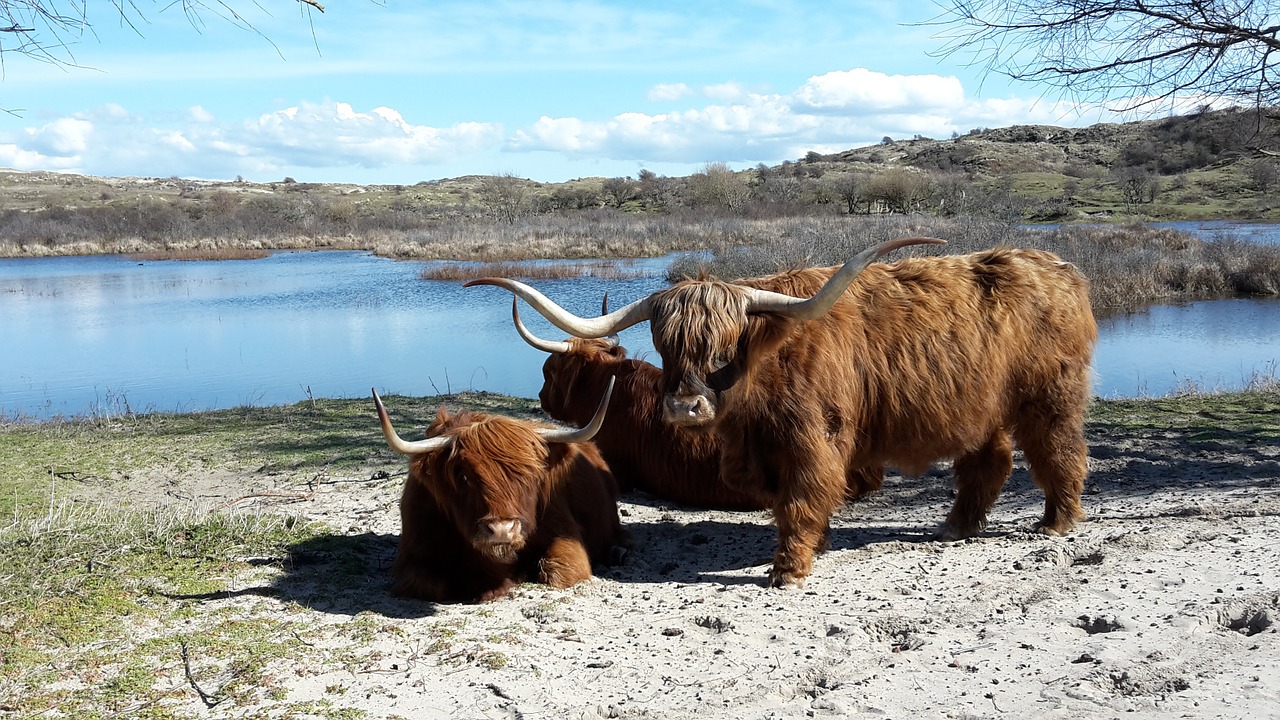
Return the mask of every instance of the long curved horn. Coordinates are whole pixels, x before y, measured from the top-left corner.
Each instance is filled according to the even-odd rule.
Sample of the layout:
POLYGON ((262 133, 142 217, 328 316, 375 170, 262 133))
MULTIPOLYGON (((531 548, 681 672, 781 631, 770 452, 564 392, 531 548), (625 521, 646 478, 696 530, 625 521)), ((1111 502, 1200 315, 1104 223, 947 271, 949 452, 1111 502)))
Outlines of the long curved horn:
POLYGON ((483 278, 465 282, 462 287, 470 287, 478 285, 491 285, 504 288, 518 296, 560 329, 577 337, 586 338, 601 338, 651 318, 647 298, 638 300, 611 313, 594 318, 582 318, 570 313, 538 291, 523 283, 505 278, 483 278))
MULTIPOLYGON (((620 340, 617 333, 615 333, 605 336, 605 340, 609 343, 610 347, 618 347, 620 340)), ((608 302, 608 292, 606 291, 602 297, 601 315, 609 315, 608 302)))
POLYGON ((383 433, 390 448, 399 454, 408 455, 430 452, 442 448, 452 439, 447 436, 437 436, 420 441, 412 442, 402 439, 394 429, 383 404, 375 388, 372 391, 383 433))
POLYGON ((924 244, 946 244, 945 240, 928 237, 906 237, 884 242, 863 251, 845 263, 819 291, 810 298, 798 298, 785 294, 751 288, 747 310, 750 313, 775 313, 803 320, 811 320, 822 316, 832 308, 855 278, 868 266, 883 254, 905 246, 924 244))
POLYGON ((542 351, 555 354, 568 352, 570 348, 570 343, 566 341, 551 341, 540 338, 532 334, 521 321, 518 310, 519 297, 513 296, 513 321, 519 335, 531 346, 542 351))
POLYGON ((603 423, 616 379, 616 377, 610 377, 606 391, 591 421, 581 429, 575 430, 549 429, 541 429, 537 431, 549 443, 564 443, 585 442, 591 440, 599 430, 603 423))

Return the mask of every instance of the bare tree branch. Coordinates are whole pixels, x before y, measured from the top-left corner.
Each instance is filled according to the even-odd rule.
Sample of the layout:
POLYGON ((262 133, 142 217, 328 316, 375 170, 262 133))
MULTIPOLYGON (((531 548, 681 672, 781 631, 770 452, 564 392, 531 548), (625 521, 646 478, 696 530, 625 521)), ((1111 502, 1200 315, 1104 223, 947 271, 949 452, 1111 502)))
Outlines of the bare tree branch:
POLYGON ((926 24, 945 28, 938 36, 946 42, 936 56, 968 56, 972 65, 1019 80, 1041 83, 1083 102, 1121 101, 1124 109, 1197 100, 1220 99, 1262 106, 1280 103, 1280 89, 1274 68, 1280 44, 1280 0, 937 0, 943 13, 926 24))
MULTIPOLYGON (((13 53, 64 67, 79 67, 71 50, 74 43, 87 35, 93 36, 93 26, 90 21, 88 0, 0 0, 0 69, 6 56, 13 53)), ((237 27, 257 34, 271 42, 227 0, 174 0, 158 8, 157 13, 179 7, 190 23, 198 32, 206 28, 205 15, 210 14, 237 27)), ((134 0, 109 0, 109 13, 140 36, 139 25, 146 20, 144 12, 134 0)), ((310 18, 313 12, 324 12, 326 7, 317 0, 292 0, 310 18)))

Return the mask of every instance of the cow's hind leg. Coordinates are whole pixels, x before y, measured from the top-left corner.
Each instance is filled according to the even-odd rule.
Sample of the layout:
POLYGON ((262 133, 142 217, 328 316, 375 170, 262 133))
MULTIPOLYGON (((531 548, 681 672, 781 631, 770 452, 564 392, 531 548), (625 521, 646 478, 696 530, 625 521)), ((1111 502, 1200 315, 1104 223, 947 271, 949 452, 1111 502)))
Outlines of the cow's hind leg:
POLYGON ((846 479, 846 488, 845 497, 847 501, 859 500, 872 493, 878 492, 883 488, 884 471, 883 466, 867 466, 865 467, 852 467, 847 470, 846 479))
POLYGON ((946 521, 946 525, 940 530, 939 539, 949 541, 970 537, 980 532, 986 527, 987 515, 1012 471, 1012 446, 1008 432, 998 429, 982 447, 955 460, 954 467, 957 496, 946 521))
POLYGON ((1081 502, 1087 471, 1087 445, 1084 434, 1083 407, 1076 411, 1058 414, 1031 413, 1020 421, 1016 434, 1018 443, 1030 467, 1033 482, 1044 492, 1046 499, 1044 514, 1036 528, 1051 536, 1068 534, 1085 516, 1081 502))

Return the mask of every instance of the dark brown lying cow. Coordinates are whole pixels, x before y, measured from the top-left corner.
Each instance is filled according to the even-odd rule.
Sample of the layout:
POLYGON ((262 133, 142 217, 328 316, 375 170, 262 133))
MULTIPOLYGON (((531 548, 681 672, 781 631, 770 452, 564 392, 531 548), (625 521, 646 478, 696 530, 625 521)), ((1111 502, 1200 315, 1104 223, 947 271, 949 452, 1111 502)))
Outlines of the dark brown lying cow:
POLYGON ((802 587, 831 515, 843 498, 845 469, 886 463, 916 473, 938 460, 953 458, 958 493, 940 537, 955 540, 978 533, 1012 468, 1012 440, 1018 443, 1046 500, 1040 530, 1063 535, 1084 517, 1080 501, 1087 470, 1084 418, 1090 395, 1090 360, 1097 333, 1085 279, 1072 265, 1045 251, 999 248, 968 255, 905 259, 892 264, 871 264, 881 254, 906 245, 943 242, 928 238, 907 238, 884 243, 858 255, 836 271, 814 268, 733 283, 688 279, 598 318, 575 317, 527 285, 506 279, 483 279, 468 284, 495 284, 516 293, 564 331, 580 337, 602 337, 647 319, 663 363, 664 415, 669 423, 714 429, 722 444, 722 473, 727 483, 758 487, 773 495, 779 542, 769 582, 775 586, 802 587), (805 291, 817 273, 831 278, 817 294, 805 291))
POLYGON ((450 415, 442 406, 422 441, 406 442, 395 431, 375 390, 374 396, 383 433, 393 451, 410 456, 409 474, 401 500, 402 532, 394 564, 392 594, 434 601, 482 601, 500 597, 521 581, 536 581, 561 589, 591 578, 593 564, 616 562, 630 545, 630 537, 621 527, 616 504, 618 491, 614 477, 590 440, 602 422, 610 394, 607 389, 594 417, 583 430, 565 430, 490 414, 466 411, 450 415))
MULTIPOLYGON (((533 335, 520 320, 516 301, 513 297, 513 320, 519 334, 528 344, 550 354, 542 368, 544 383, 538 395, 543 411, 558 421, 579 425, 588 422, 595 409, 583 399, 599 397, 610 382, 616 381, 611 409, 593 440, 624 490, 638 488, 658 497, 700 507, 727 509, 764 509, 772 506, 772 497, 756 488, 725 484, 720 476, 720 442, 716 434, 694 431, 663 421, 661 369, 649 363, 626 357, 626 351, 614 337, 595 339, 570 338, 566 341, 549 341, 533 335)), ((883 487, 883 468, 849 468, 846 499, 853 500, 883 487)))

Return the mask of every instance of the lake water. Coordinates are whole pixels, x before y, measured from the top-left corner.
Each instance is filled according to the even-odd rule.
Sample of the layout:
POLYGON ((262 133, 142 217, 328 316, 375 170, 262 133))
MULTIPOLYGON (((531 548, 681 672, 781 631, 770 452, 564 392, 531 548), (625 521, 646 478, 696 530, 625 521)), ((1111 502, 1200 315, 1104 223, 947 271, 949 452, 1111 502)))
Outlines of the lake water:
MULTIPOLYGON (((110 256, 0 260, 0 416, 37 418, 122 412, 187 411, 239 406, 287 404, 313 397, 368 397, 370 386, 389 393, 421 395, 476 389, 536 398, 544 355, 518 339, 510 319, 511 294, 492 287, 462 288, 457 281, 421 281, 419 271, 438 262, 393 261, 358 252, 279 252, 260 260, 208 262, 146 261, 110 256)), ((1106 397, 1163 395, 1189 382, 1203 388, 1237 388, 1254 373, 1275 375, 1280 351, 1280 300, 1226 300, 1163 308, 1103 323, 1096 358, 1096 394, 1106 397)), ((671 258, 616 263, 625 270, 646 275, 635 279, 538 280, 532 284, 577 314, 596 314, 605 289, 616 306, 665 286, 664 272, 671 258)), ((622 342, 633 354, 657 363, 646 323, 622 332, 622 342)), ((565 336, 531 310, 522 315, 534 332, 556 340, 565 336)))
MULTIPOLYGON (((1175 221, 1146 223, 1151 228, 1168 228, 1183 231, 1206 240, 1212 240, 1222 237, 1227 237, 1259 243, 1280 244, 1280 222, 1273 222, 1238 220, 1208 220, 1204 221, 1175 221)), ((1056 223, 1023 225, 1029 229, 1059 229, 1064 225, 1056 223)), ((1071 225, 1072 227, 1089 226, 1089 223, 1071 225)))

